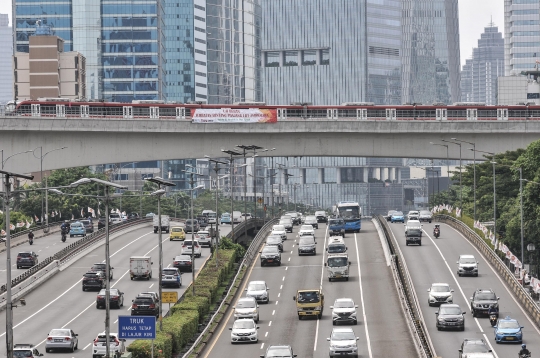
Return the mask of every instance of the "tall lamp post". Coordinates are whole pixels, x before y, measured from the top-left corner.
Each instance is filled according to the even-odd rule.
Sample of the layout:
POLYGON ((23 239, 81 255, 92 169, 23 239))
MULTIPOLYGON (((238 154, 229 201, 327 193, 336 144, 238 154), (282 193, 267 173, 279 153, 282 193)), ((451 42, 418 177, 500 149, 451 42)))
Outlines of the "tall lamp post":
POLYGON ((461 143, 445 140, 441 140, 444 142, 453 144, 459 146, 460 160, 460 206, 461 210, 463 208, 462 199, 462 145, 461 143))
MULTIPOLYGON (((453 140, 457 142, 459 142, 469 144, 473 146, 472 150, 473 152, 473 207, 474 207, 473 211, 474 221, 476 221, 476 156, 475 143, 466 141, 460 140, 456 138, 450 138, 453 140)), ((461 148, 460 146, 460 150, 461 152, 461 148)))
MULTIPOLYGON (((40 146, 35 148, 35 149, 31 151, 36 158, 40 159, 40 173, 42 184, 43 182, 43 161, 46 155, 52 152, 68 148, 66 146, 53 149, 43 154, 43 148, 44 147, 40 146), (36 156, 36 150, 39 149, 40 153, 39 157, 36 156)), ((46 224, 43 230, 46 234, 49 230, 48 225, 48 194, 47 190, 43 190, 45 191, 45 213, 44 210, 44 202, 43 191, 41 197, 41 220, 45 219, 46 224)), ((47 180, 45 180, 45 189, 48 187, 47 180)))
POLYGON ((218 184, 219 180, 218 173, 220 169, 225 169, 219 167, 218 164, 226 165, 227 163, 209 158, 209 156, 205 155, 205 157, 209 159, 209 161, 215 164, 213 168, 216 174, 215 196, 216 214, 216 223, 215 242, 216 264, 216 268, 218 265, 218 255, 219 233, 219 229, 218 208, 218 198, 219 194, 218 189, 218 184))
MULTIPOLYGON (((5 205, 6 241, 6 283, 6 340, 7 358, 13 358, 13 306, 12 302, 11 273, 12 268, 11 264, 10 231, 10 213, 9 204, 5 205)), ((5 190, 4 195, 4 202, 9 203, 11 188, 10 187, 10 178, 21 178, 29 180, 33 180, 34 177, 22 174, 13 173, 0 170, 0 172, 4 177, 4 186, 5 190)))
MULTIPOLYGON (((1 168, 3 171, 5 163, 11 158, 18 155, 26 153, 32 152, 32 150, 29 150, 16 153, 9 156, 4 159, 4 150, 0 150, 1 154, 1 168)), ((4 203, 5 205, 5 200, 4 203)))
POLYGON ((494 215, 493 213, 494 223, 494 228, 495 242, 496 240, 496 235, 497 237, 496 230, 496 178, 495 165, 498 164, 494 161, 495 157, 495 153, 479 150, 477 150, 473 148, 468 148, 471 150, 482 153, 490 155, 492 158, 491 162, 493 167, 493 207, 494 215))
POLYGON ((109 222, 108 217, 109 203, 111 199, 109 191, 110 188, 119 189, 127 189, 126 186, 95 178, 83 178, 69 185, 71 187, 77 187, 84 184, 94 183, 104 186, 104 194, 103 198, 105 202, 105 255, 106 266, 105 271, 106 290, 105 301, 105 307, 106 311, 105 324, 106 346, 106 358, 111 358, 110 351, 110 264, 109 241, 109 222))
POLYGON ((231 194, 230 192, 231 208, 231 231, 234 236, 234 215, 233 217, 234 209, 234 178, 233 167, 234 157, 236 156, 240 156, 243 154, 235 150, 229 150, 221 149, 221 152, 225 153, 230 155, 229 164, 230 176, 231 174, 230 181, 230 188, 231 194))
POLYGON ((158 189, 149 195, 157 196, 158 202, 158 239, 159 261, 159 271, 158 275, 159 295, 159 329, 162 330, 162 285, 163 263, 162 236, 161 216, 160 205, 160 199, 167 191, 161 187, 167 187, 176 186, 176 184, 170 181, 166 181, 160 177, 155 177, 151 178, 147 178, 144 180, 154 183, 158 185, 158 189))
MULTIPOLYGON (((432 145, 444 147, 446 147, 446 151, 447 169, 447 174, 448 178, 450 178, 449 167, 449 145, 445 144, 440 144, 432 142, 429 143, 432 145)), ((450 185, 450 184, 451 183, 447 184, 450 185)))

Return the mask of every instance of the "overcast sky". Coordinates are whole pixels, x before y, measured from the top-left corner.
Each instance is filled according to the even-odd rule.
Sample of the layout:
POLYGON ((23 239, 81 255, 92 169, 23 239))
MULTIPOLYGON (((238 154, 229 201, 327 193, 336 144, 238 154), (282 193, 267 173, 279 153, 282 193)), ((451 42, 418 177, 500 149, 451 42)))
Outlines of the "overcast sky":
MULTIPOLYGON (((504 0, 459 0, 460 34, 460 45, 461 65, 463 65, 466 58, 470 58, 472 54, 472 48, 477 46, 477 41, 484 29, 490 22, 492 17, 495 24, 499 27, 499 31, 504 33, 504 0)), ((0 13, 7 13, 11 15, 11 0, 0 0, 0 13)))

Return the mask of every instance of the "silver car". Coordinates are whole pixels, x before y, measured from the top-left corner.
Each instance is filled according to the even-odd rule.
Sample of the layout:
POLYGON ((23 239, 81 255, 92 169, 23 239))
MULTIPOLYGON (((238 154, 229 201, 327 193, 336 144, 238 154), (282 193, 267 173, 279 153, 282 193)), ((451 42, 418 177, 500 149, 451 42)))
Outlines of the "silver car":
POLYGON ((450 288, 449 284, 445 283, 433 283, 431 288, 427 289, 428 293, 428 302, 429 306, 442 304, 447 303, 453 303, 453 297, 452 293, 454 290, 450 288))
POLYGON ((238 319, 233 323, 233 327, 228 329, 232 330, 231 331, 231 343, 239 343, 243 342, 252 343, 258 343, 258 333, 257 331, 259 328, 253 319, 238 319))
POLYGON ((236 306, 234 306, 234 315, 235 319, 248 318, 253 319, 258 324, 259 318, 259 307, 254 297, 243 297, 238 300, 236 306))
POLYGON ((203 246, 210 247, 212 243, 212 239, 209 232, 207 231, 200 231, 195 234, 195 239, 198 240, 200 245, 203 246))
POLYGON ((329 357, 342 356, 351 356, 357 358, 358 356, 358 349, 357 342, 360 337, 356 337, 354 331, 350 328, 334 328, 331 333, 331 337, 326 339, 330 342, 329 349, 329 357))
POLYGON ((69 352, 73 352, 78 349, 78 334, 76 334, 70 329, 67 328, 63 329, 55 329, 51 330, 49 334, 45 343, 45 350, 47 354, 53 350, 68 350, 69 352))
POLYGON ((339 298, 335 300, 334 305, 329 307, 332 309, 332 317, 333 325, 336 325, 341 322, 347 323, 357 324, 357 311, 358 305, 355 305, 353 299, 349 298, 339 298))
POLYGON ((244 290, 248 291, 246 293, 246 297, 251 297, 255 298, 256 301, 259 302, 269 303, 269 298, 268 291, 269 289, 265 281, 250 281, 247 288, 244 290))
POLYGON ((181 254, 182 255, 192 255, 192 251, 195 257, 201 257, 202 253, 201 245, 200 244, 198 240, 185 239, 182 245, 181 254))
POLYGON ((178 288, 180 288, 182 284, 182 279, 181 274, 178 268, 163 268, 162 283, 162 287, 167 286, 174 286, 178 288))

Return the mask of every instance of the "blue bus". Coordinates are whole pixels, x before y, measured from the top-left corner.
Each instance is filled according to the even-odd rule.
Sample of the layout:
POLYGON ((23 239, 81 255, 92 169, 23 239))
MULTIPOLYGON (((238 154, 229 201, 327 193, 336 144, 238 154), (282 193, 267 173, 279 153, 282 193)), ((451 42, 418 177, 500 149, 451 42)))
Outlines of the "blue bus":
POLYGON ((345 232, 355 232, 359 233, 361 228, 361 219, 362 211, 360 206, 358 202, 352 201, 340 201, 336 206, 336 215, 339 217, 344 219, 345 223, 345 232))

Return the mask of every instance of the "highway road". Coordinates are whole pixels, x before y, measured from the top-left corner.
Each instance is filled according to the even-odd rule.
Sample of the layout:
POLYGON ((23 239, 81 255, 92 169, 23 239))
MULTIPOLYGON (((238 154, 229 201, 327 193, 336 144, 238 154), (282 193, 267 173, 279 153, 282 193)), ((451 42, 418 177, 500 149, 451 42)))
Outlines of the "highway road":
POLYGON ((298 256, 296 243, 298 226, 284 243, 281 266, 260 266, 260 260, 256 260, 250 271, 242 289, 252 280, 265 280, 270 288, 269 292, 270 304, 260 304, 259 339, 258 344, 231 344, 229 328, 233 322, 232 310, 228 313, 227 320, 220 327, 204 354, 204 358, 236 357, 256 357, 264 353, 267 347, 274 344, 290 344, 298 357, 327 357, 329 353, 329 345, 326 338, 330 336, 333 327, 330 307, 336 298, 347 297, 353 298, 358 307, 358 325, 352 327, 357 337, 360 357, 386 357, 395 356, 398 351, 400 357, 407 358, 417 356, 404 320, 390 269, 386 263, 382 247, 374 226, 371 222, 364 221, 361 234, 347 234, 345 239, 351 264, 349 282, 339 281, 329 282, 323 264, 327 239, 326 225, 321 224, 316 231, 317 251, 316 256, 298 256), (312 319, 299 320, 296 311, 296 304, 293 297, 298 289, 320 288, 321 284, 326 298, 322 320, 312 319))
MULTIPOLYGON (((82 276, 95 262, 104 262, 104 246, 101 246, 56 275, 26 296, 26 306, 19 306, 13 309, 14 323, 14 343, 33 343, 40 352, 44 353, 44 342, 50 330, 54 328, 69 328, 79 335, 79 349, 74 353, 68 353, 69 357, 87 357, 91 355, 91 345, 97 334, 104 331, 105 309, 96 309, 95 304, 97 291, 82 291, 82 276)), ((114 268, 114 277, 111 283, 111 287, 120 289, 124 294, 124 308, 111 310, 111 332, 117 331, 117 316, 130 314, 131 301, 138 293, 148 291, 158 291, 158 240, 149 223, 147 227, 133 230, 110 242, 111 264, 114 268), (153 278, 149 280, 131 281, 129 275, 129 257, 134 255, 150 255, 153 260, 153 278)), ((172 266, 173 257, 181 253, 181 241, 169 241, 168 234, 163 234, 164 267, 172 266)), ((58 251, 62 243, 57 237, 38 239, 31 247, 34 251, 43 250, 58 251)), ((182 278, 182 285, 181 289, 165 288, 166 291, 177 290, 180 295, 191 282, 192 273, 183 273, 182 278)), ((209 249, 204 248, 201 260, 197 258, 195 263, 197 270, 210 254, 209 249)), ((0 313, 0 336, 5 337, 5 314, 0 313)), ((48 357, 65 357, 67 353, 61 352, 44 354, 48 357)), ((29 244, 25 244, 13 249, 14 253, 30 248, 29 244)), ((230 227, 224 226, 220 231, 223 236, 230 231, 230 227)), ((163 304, 164 315, 168 310, 168 304, 163 304)), ((5 345, 3 345, 1 354, 5 354, 5 345)))
POLYGON ((495 357, 502 358, 516 356, 520 348, 520 344, 495 344, 494 333, 487 317, 479 318, 473 318, 470 309, 470 297, 477 288, 492 289, 500 299, 500 317, 509 316, 518 320, 524 328, 524 341, 535 357, 540 351, 540 332, 528 318, 523 310, 519 306, 496 273, 487 263, 480 253, 463 237, 455 230, 446 225, 441 225, 441 235, 439 239, 435 239, 432 235, 435 222, 431 224, 423 223, 424 235, 422 239, 422 246, 411 245, 405 246, 404 230, 403 224, 393 223, 390 227, 400 246, 412 277, 426 324, 438 356, 445 357, 454 357, 458 355, 458 350, 465 338, 484 339, 492 347, 495 357), (453 294, 454 300, 467 314, 465 321, 465 331, 438 331, 435 326, 435 313, 438 307, 429 307, 427 289, 435 282, 442 282, 447 283, 455 290, 453 294), (473 254, 479 262, 479 277, 458 277, 457 272, 457 266, 456 262, 460 254, 473 254))

